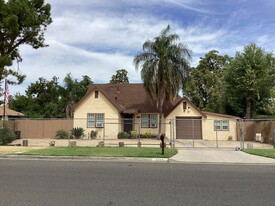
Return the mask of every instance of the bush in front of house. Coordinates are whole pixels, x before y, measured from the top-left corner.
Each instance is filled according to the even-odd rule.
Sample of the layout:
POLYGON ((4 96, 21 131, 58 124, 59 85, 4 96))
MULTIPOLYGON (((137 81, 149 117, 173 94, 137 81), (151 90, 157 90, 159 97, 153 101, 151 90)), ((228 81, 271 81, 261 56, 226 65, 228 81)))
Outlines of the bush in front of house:
POLYGON ((91 131, 90 135, 91 139, 95 139, 97 137, 98 131, 96 130, 91 130, 91 131))
POLYGON ((119 132, 117 136, 119 140, 120 139, 126 139, 130 137, 130 135, 126 132, 119 132))
POLYGON ((139 137, 138 136, 138 135, 136 131, 135 130, 131 130, 133 131, 130 131, 130 137, 134 139, 139 137))
POLYGON ((142 134, 140 134, 140 138, 157 138, 157 135, 155 134, 150 133, 152 132, 146 132, 142 134))
POLYGON ((76 127, 71 130, 71 135, 76 139, 78 139, 82 137, 83 135, 84 137, 84 132, 85 130, 81 127, 76 127))
POLYGON ((55 135, 56 139, 68 139, 69 137, 69 133, 67 131, 63 130, 58 130, 56 133, 56 137, 55 135))
POLYGON ((0 145, 6 145, 16 139, 16 137, 15 133, 11 130, 10 129, 5 121, 4 123, 3 121, 3 128, 0 129, 0 145))

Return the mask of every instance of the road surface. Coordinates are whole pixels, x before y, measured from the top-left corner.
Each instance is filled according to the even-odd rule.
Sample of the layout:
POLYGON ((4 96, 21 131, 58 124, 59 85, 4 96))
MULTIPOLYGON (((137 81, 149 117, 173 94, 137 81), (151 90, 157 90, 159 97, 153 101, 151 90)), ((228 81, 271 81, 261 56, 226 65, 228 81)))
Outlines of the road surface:
POLYGON ((275 166, 261 165, 228 165, 206 164, 185 164, 163 163, 142 163, 79 161, 29 160, 0 160, 0 206, 51 206, 55 205, 60 206, 96 205, 105 206, 134 206, 138 205, 147 206, 155 205, 160 206, 176 205, 183 206, 207 205, 212 206, 217 205, 221 206, 246 205, 254 206, 275 205, 275 166))

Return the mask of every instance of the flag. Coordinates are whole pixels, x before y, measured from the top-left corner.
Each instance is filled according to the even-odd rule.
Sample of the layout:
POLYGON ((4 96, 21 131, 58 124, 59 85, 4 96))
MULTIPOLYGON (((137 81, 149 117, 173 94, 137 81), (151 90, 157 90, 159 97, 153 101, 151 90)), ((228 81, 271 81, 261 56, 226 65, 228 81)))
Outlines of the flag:
POLYGON ((9 102, 9 96, 10 94, 7 81, 5 81, 5 99, 4 100, 6 106, 9 102))

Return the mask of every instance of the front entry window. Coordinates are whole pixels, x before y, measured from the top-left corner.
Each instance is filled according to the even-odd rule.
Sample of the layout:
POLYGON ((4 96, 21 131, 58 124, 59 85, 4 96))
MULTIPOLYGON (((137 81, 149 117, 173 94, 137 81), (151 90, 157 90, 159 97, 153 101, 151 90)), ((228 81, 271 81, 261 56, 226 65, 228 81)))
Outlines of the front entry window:
POLYGON ((141 117, 141 127, 144 128, 157 128, 157 116, 159 115, 155 114, 142 114, 141 117))
POLYGON ((87 124, 88 128, 100 128, 104 127, 104 113, 88 113, 87 121, 88 125, 87 124))

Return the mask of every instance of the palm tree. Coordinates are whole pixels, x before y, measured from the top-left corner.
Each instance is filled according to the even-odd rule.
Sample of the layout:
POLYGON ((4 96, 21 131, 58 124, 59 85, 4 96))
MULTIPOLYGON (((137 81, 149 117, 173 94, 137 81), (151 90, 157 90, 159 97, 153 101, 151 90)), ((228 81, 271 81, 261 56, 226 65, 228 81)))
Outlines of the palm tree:
POLYGON ((191 52, 186 46, 181 43, 177 43, 180 37, 176 34, 169 34, 170 30, 169 24, 164 30, 162 30, 159 36, 155 37, 153 41, 147 40, 143 45, 143 51, 138 54, 134 58, 133 62, 137 70, 141 69, 141 77, 143 81, 144 85, 146 91, 153 101, 155 101, 159 111, 159 127, 158 136, 160 136, 161 132, 163 109, 163 104, 169 101, 172 102, 177 96, 179 91, 182 87, 184 78, 187 71, 189 67, 189 62, 191 59, 191 52))
POLYGON ((66 118, 71 118, 73 117, 73 113, 72 109, 75 103, 74 101, 75 91, 74 87, 75 83, 76 80, 73 79, 71 73, 68 73, 65 77, 63 81, 65 85, 64 86, 64 96, 66 99, 66 103, 65 108, 66 118))

